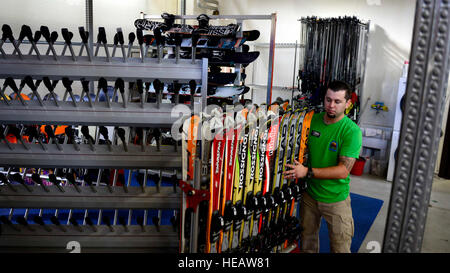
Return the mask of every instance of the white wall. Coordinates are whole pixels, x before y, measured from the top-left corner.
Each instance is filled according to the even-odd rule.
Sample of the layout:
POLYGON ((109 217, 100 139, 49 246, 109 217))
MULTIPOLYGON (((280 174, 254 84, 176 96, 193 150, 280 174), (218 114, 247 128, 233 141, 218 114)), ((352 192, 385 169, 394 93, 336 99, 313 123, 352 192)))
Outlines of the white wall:
MULTIPOLYGON (((61 28, 67 28, 74 33, 73 41, 80 41, 78 33, 78 26, 86 26, 85 0, 2 0, 2 9, 0 9, 0 21, 10 25, 16 37, 19 35, 21 26, 25 24, 29 25, 33 31, 38 30, 41 25, 45 25, 49 27, 50 31, 56 31, 60 34, 61 28)), ((139 16, 140 11, 145 11, 148 0, 134 0, 130 1, 114 0, 93 0, 93 10, 94 36, 95 38, 99 26, 103 26, 107 32, 108 38, 114 36, 117 27, 121 27, 125 34, 135 30, 133 23, 139 16)))
MULTIPOLYGON (((78 30, 78 27, 82 26, 86 27, 86 0, 1 0, 2 7, 0 10, 0 23, 10 25, 16 39, 19 35, 22 24, 29 25, 33 32, 39 30, 40 26, 44 25, 48 26, 50 32, 57 31, 59 35, 58 41, 62 41, 61 28, 68 28, 74 35, 73 42, 81 42, 78 30)), ((127 43, 128 37, 128 33, 135 32, 134 22, 140 15, 141 11, 149 13, 147 9, 158 11, 158 13, 168 7, 168 1, 159 1, 156 4, 154 0, 133 0, 129 1, 115 0, 93 0, 93 13, 94 43, 98 32, 98 27, 105 27, 107 35, 108 43, 112 43, 116 28, 121 27, 124 33, 125 42, 127 43)), ((64 88, 61 84, 57 84, 56 92, 61 98, 64 93, 64 88)), ((81 94, 81 85, 79 82, 75 82, 73 87, 76 94, 81 94)), ((38 89, 41 95, 49 93, 42 84, 38 89)), ((41 54, 45 53, 47 47, 43 45, 38 48, 41 54)), ((12 49, 11 44, 5 44, 4 47, 10 53, 12 49)), ((60 54, 63 48, 57 46, 56 51, 60 54)), ((176 4, 176 0, 172 0, 172 5, 176 4)), ((31 91, 24 90, 26 95, 31 91)), ((102 50, 98 54, 104 54, 102 50)))
MULTIPOLYGON (((364 87, 363 102, 370 97, 370 104, 382 100, 391 110, 395 104, 398 79, 400 77, 403 61, 408 59, 414 18, 415 0, 397 0, 393 1, 381 0, 318 0, 314 1, 300 0, 282 0, 278 1, 268 0, 228 0, 220 2, 220 14, 266 14, 277 13, 276 43, 293 43, 300 40, 300 24, 297 20, 302 17, 315 15, 319 17, 356 16, 362 20, 370 20, 371 24, 368 51, 366 77, 364 87)), ((44 25, 59 32, 63 26, 74 32, 74 41, 79 41, 78 26, 85 26, 85 0, 3 0, 0 12, 0 21, 11 25, 14 33, 18 36, 22 24, 29 24, 33 31, 44 25)), ((141 11, 151 14, 159 14, 166 12, 178 13, 178 0, 134 0, 130 1, 112 0, 93 0, 94 36, 99 26, 105 26, 109 39, 113 37, 116 28, 121 27, 126 35, 134 29, 133 23, 141 11)), ((293 49, 277 49, 275 54, 274 86, 292 86, 293 64, 293 49)), ((393 126, 393 111, 377 115, 368 108, 362 118, 362 124, 393 126)), ((267 84, 268 51, 261 49, 261 56, 257 63, 254 82, 258 84, 267 84)), ((257 42, 269 42, 270 32, 270 21, 255 21, 244 22, 244 29, 259 29, 262 35, 257 42)), ((196 8, 196 0, 186 0, 187 14, 196 14, 202 11, 196 8)), ((250 67, 247 72, 250 83, 252 71, 250 67)))
MULTIPOLYGON (((369 106, 376 101, 383 101, 391 110, 395 105, 396 93, 403 63, 409 56, 414 19, 415 1, 409 0, 397 0, 393 1, 381 0, 318 0, 314 1, 304 0, 282 0, 278 1, 268 0, 230 0, 228 1, 220 1, 220 13, 224 15, 239 14, 266 14, 277 13, 276 43, 295 43, 296 40, 300 41, 300 23, 296 20, 308 16, 326 17, 347 16, 355 16, 364 21, 370 20, 369 45, 367 59, 366 77, 364 87, 363 102, 370 97, 369 106)), ((286 52, 286 49, 275 50, 274 86, 292 86, 293 60, 292 61, 293 52, 286 52)), ((392 127, 394 118, 393 111, 376 115, 371 109, 367 109, 362 118, 362 124, 368 124, 392 127)), ((244 29, 257 29, 261 31, 261 36, 258 42, 270 42, 270 23, 261 21, 249 21, 244 25, 244 29)), ((255 80, 258 84, 267 82, 266 69, 259 72, 259 67, 255 80)), ((268 54, 262 54, 260 62, 266 66, 268 54)))

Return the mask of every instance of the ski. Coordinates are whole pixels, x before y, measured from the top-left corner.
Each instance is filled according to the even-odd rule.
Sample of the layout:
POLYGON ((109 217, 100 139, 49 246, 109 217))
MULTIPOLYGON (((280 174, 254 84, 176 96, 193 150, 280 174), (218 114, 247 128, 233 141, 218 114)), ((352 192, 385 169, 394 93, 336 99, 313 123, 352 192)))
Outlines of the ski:
MULTIPOLYGON (((290 136, 289 135, 290 150, 288 153, 285 164, 294 164, 294 159, 298 157, 299 150, 301 137, 303 120, 305 115, 305 111, 301 111, 301 109, 297 109, 297 118, 292 122, 290 136)), ((283 189, 286 202, 284 204, 281 213, 281 219, 281 224, 284 230, 282 232, 285 238, 286 237, 291 228, 289 220, 291 220, 286 218, 286 216, 291 209, 295 202, 294 198, 297 196, 294 188, 294 184, 292 180, 284 179, 285 185, 284 183, 283 189)), ((286 248, 288 240, 284 238, 285 244, 279 244, 277 250, 275 251, 279 251, 282 247, 286 248)))
POLYGON ((218 253, 217 245, 223 225, 223 218, 219 210, 221 202, 221 193, 222 185, 225 144, 225 130, 223 127, 223 118, 219 112, 218 116, 213 117, 210 121, 211 131, 214 138, 211 144, 210 175, 210 182, 209 187, 210 195, 209 208, 207 217, 206 234, 207 235, 205 252, 210 253, 218 253))
POLYGON ((247 124, 249 131, 249 139, 247 153, 247 160, 246 173, 243 197, 243 206, 245 207, 246 213, 244 216, 243 223, 241 227, 239 238, 239 246, 241 251, 245 251, 249 243, 248 239, 250 234, 250 228, 251 220, 253 216, 254 208, 257 202, 254 198, 254 194, 253 189, 255 183, 257 168, 257 163, 259 139, 259 127, 257 115, 257 109, 253 105, 247 116, 247 124))
POLYGON ((279 235, 277 232, 274 221, 282 199, 282 192, 280 188, 281 178, 282 180, 283 159, 286 152, 286 145, 290 119, 291 115, 291 111, 287 110, 283 115, 280 126, 278 138, 278 146, 277 153, 275 159, 275 166, 273 174, 273 178, 271 190, 271 195, 273 199, 272 207, 269 213, 267 224, 270 231, 269 237, 270 235, 269 244, 266 246, 269 247, 275 244, 275 240, 277 239, 279 235))
POLYGON ((279 116, 279 106, 276 104, 272 104, 269 108, 268 115, 270 117, 270 126, 267 143, 266 152, 266 158, 264 164, 265 168, 264 185, 262 194, 264 198, 264 205, 258 228, 259 233, 257 238, 255 240, 256 248, 260 251, 265 251, 266 249, 265 245, 269 242, 270 238, 269 222, 272 209, 275 203, 272 193, 272 188, 273 174, 275 170, 276 161, 275 161, 278 149, 279 129, 284 115, 279 116))
MULTIPOLYGON (((298 160, 300 164, 308 164, 308 141, 310 129, 311 121, 314 114, 314 110, 309 110, 305 115, 302 121, 302 127, 301 131, 300 144, 298 150, 298 154, 294 155, 298 160)), ((298 180, 298 178, 294 183, 299 186, 300 192, 303 192, 307 188, 306 180, 302 179, 298 180)), ((291 216, 296 214, 297 205, 293 205, 289 213, 290 213, 290 217, 291 216)))
MULTIPOLYGON (((182 181, 188 183, 194 179, 194 163, 196 155, 197 137, 198 125, 200 120, 199 116, 193 115, 184 121, 181 134, 182 138, 182 181)), ((180 253, 192 253, 191 241, 193 225, 193 217, 195 208, 190 207, 190 205, 185 192, 182 196, 180 212, 181 213, 180 228, 180 253)), ((180 182, 180 187, 184 187, 186 185, 180 182)))
MULTIPOLYGON (((286 118, 287 125, 287 129, 285 133, 285 139, 279 144, 284 146, 285 150, 284 153, 279 155, 278 170, 279 176, 279 180, 274 190, 279 192, 275 195, 278 205, 275 212, 275 216, 273 220, 273 227, 276 231, 276 241, 274 242, 277 246, 283 236, 282 223, 280 223, 280 217, 284 212, 285 204, 287 200, 288 196, 286 195, 287 191, 287 179, 284 178, 285 164, 287 163, 291 163, 291 159, 292 153, 294 146, 294 138, 296 121, 298 117, 298 111, 295 111, 290 114, 288 121, 286 118)), ((274 247, 274 251, 278 251, 278 247, 274 247)), ((284 123, 283 126, 284 127, 286 123, 284 123)))
POLYGON ((236 211, 236 216, 233 220, 232 226, 229 232, 229 251, 236 251, 239 244, 239 237, 243 218, 246 215, 245 206, 243 206, 243 196, 247 165, 247 154, 249 142, 249 127, 247 123, 248 109, 244 108, 236 114, 236 120, 237 124, 244 124, 237 139, 238 141, 238 149, 235 150, 237 154, 236 158, 233 187, 232 201, 236 211))
MULTIPOLYGON (((221 206, 221 211, 224 218, 224 224, 222 233, 219 239, 220 252, 226 252, 229 248, 230 242, 229 237, 232 224, 237 215, 236 208, 233 203, 233 190, 235 178, 235 170, 237 161, 236 157, 238 156, 238 148, 239 138, 244 125, 244 123, 237 120, 233 120, 234 116, 234 112, 232 117, 228 116, 227 112, 226 123, 230 122, 231 124, 226 124, 227 131, 226 136, 226 150, 225 155, 226 159, 224 175, 225 175, 223 188, 223 198, 221 206), (231 118, 232 122, 227 118, 231 118)), ((240 113, 236 113, 237 115, 241 115, 240 113)))
POLYGON ((264 210, 266 206, 266 201, 264 196, 268 182, 265 178, 268 177, 269 171, 266 164, 266 154, 269 138, 269 134, 272 124, 273 115, 269 113, 264 113, 260 110, 258 117, 258 121, 260 125, 260 132, 258 136, 259 142, 257 160, 256 167, 257 171, 253 190, 254 194, 254 213, 251 219, 250 226, 250 233, 249 252, 258 252, 261 248, 258 243, 258 235, 260 232, 260 224, 264 210))

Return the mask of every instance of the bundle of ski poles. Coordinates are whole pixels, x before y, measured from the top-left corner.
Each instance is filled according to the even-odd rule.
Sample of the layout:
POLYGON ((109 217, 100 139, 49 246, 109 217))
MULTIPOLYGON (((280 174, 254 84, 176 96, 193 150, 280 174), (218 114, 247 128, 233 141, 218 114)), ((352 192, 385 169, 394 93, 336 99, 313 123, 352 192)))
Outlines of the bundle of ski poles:
POLYGON ((310 124, 315 108, 309 105, 291 105, 274 103, 267 109, 265 105, 231 105, 225 110, 219 107, 213 109, 209 114, 195 115, 186 118, 182 127, 183 165, 183 180, 179 184, 186 194, 183 195, 181 225, 180 252, 222 253, 227 252, 281 252, 290 245, 298 243, 300 230, 297 208, 303 192, 306 188, 306 183, 303 179, 293 180, 284 177, 285 165, 293 163, 295 159, 303 164, 308 165, 307 144, 310 124), (196 168, 201 170, 199 175, 195 173, 196 168))
MULTIPOLYGON (((365 32, 368 31, 367 24, 363 23, 355 17, 322 18, 312 17, 301 18, 301 42, 305 47, 303 57, 303 66, 301 64, 298 79, 301 93, 310 95, 313 103, 318 105, 322 103, 326 88, 331 81, 338 80, 346 82, 353 91, 357 92, 357 87, 361 80, 363 72, 365 44, 367 42, 365 32)), ((357 119, 357 112, 355 114, 353 119, 357 119)))

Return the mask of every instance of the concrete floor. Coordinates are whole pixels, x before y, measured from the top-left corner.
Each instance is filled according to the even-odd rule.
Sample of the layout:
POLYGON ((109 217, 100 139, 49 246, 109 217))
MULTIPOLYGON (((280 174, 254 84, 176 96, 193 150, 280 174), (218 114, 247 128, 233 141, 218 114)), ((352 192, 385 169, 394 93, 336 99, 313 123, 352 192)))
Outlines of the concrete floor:
MULTIPOLYGON (((446 180, 435 176, 433 182, 424 235, 422 246, 422 253, 450 253, 450 180, 446 180)), ((382 246, 388 209, 392 183, 387 181, 383 178, 364 173, 362 176, 355 176, 351 175, 350 190, 351 192, 370 197, 380 199, 384 201, 383 205, 380 211, 370 229, 358 252, 361 253, 368 253, 374 251, 373 244, 371 241, 379 242, 379 246, 382 246)))

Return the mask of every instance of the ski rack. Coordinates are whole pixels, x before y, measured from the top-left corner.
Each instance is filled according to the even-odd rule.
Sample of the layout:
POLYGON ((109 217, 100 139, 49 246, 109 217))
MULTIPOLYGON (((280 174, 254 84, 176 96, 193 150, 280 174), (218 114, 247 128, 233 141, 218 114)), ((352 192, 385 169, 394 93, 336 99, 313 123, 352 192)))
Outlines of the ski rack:
MULTIPOLYGON (((270 20, 271 22, 269 61, 268 69, 267 92, 266 101, 268 106, 272 101, 273 66, 274 62, 275 36, 276 23, 276 12, 269 15, 208 15, 210 20, 227 19, 235 20, 239 26, 239 30, 236 37, 242 37, 242 25, 245 20, 270 20)), ((201 160, 196 159, 194 163, 194 181, 180 181, 180 187, 186 192, 196 192, 193 196, 188 196, 184 193, 182 202, 189 202, 190 205, 195 206, 193 209, 195 211, 198 207, 198 203, 205 198, 201 196, 202 190, 200 190, 201 168, 201 160)), ((197 243, 198 233, 198 213, 194 213, 194 219, 191 219, 190 240, 189 250, 191 253, 195 253, 199 252, 197 243)), ((196 20, 197 16, 195 15, 175 15, 174 19, 183 21, 187 20, 196 20)), ((141 13, 141 19, 162 20, 161 15, 148 15, 142 12, 141 13)), ((242 65, 235 65, 235 70, 237 74, 235 82, 238 83, 241 81, 240 72, 242 69, 242 65)), ((206 106, 206 96, 202 95, 202 105, 206 106)), ((237 47, 236 51, 240 51, 242 49, 237 47)), ((199 127, 199 132, 201 132, 201 124, 199 127)), ((237 101, 235 97, 233 101, 237 101)))
MULTIPOLYGON (((366 67, 368 47, 368 43, 370 26, 370 19, 366 22, 361 21, 357 23, 360 32, 358 33, 359 38, 355 57, 357 62, 354 66, 354 80, 348 80, 350 85, 358 95, 358 100, 362 101, 366 67)), ((304 17, 296 20, 301 23, 300 30, 300 41, 303 52, 300 53, 300 58, 304 57, 306 59, 305 53, 307 49, 306 43, 311 44, 311 41, 305 40, 308 27, 305 22, 309 20, 325 19, 326 20, 330 18, 321 18, 313 16, 314 17, 304 17)), ((300 70, 305 68, 305 62, 308 60, 303 60, 304 63, 299 64, 297 79, 298 85, 298 89, 302 95, 303 94, 311 90, 301 90, 300 81, 300 70)), ((335 61, 338 63, 343 63, 343 60, 349 56, 342 57, 337 53, 331 63, 335 61)), ((352 119, 358 122, 361 114, 359 109, 354 115, 352 119)), ((322 77, 325 74, 328 78, 327 72, 318 72, 314 72, 322 77)), ((309 56, 310 61, 319 62, 321 60, 314 60, 314 57, 309 56)), ((332 72, 329 72, 330 75, 336 72, 338 65, 336 65, 332 72)), ((328 34, 326 35, 327 43, 331 39, 328 34)), ((310 55, 315 53, 312 49, 310 55)), ((319 44, 323 44, 322 40, 319 44)), ((338 18, 331 18, 333 20, 338 18)), ((338 20, 342 18, 340 16, 338 20)), ((356 20, 356 17, 352 18, 356 20)), ((330 64, 326 65, 330 67, 330 64)), ((345 17, 341 19, 347 18, 345 17)))
MULTIPOLYGON (((147 103, 148 90, 135 102, 136 89, 125 87, 122 94, 115 88, 118 99, 106 96, 106 100, 99 99, 99 94, 106 91, 99 88, 101 79, 109 82, 121 79, 126 83, 140 81, 146 83, 158 79, 163 83, 177 82, 181 84, 193 80, 199 83, 208 81, 208 60, 180 60, 176 63, 170 59, 156 60, 146 55, 134 56, 133 46, 128 46, 129 55, 121 54, 119 45, 117 58, 105 51, 116 45, 92 43, 92 31, 89 42, 83 43, 53 42, 53 49, 44 54, 50 43, 40 42, 36 44, 37 50, 26 53, 23 46, 34 42, 24 39, 21 47, 17 40, 3 42, 0 47, 0 93, 11 98, 20 94, 26 77, 31 77, 34 84, 47 78, 54 82, 59 81, 55 89, 63 90, 61 81, 67 80, 73 83, 73 91, 65 85, 66 92, 61 100, 49 100, 51 92, 46 100, 41 91, 46 91, 43 83, 30 94, 32 100, 10 100, 0 97, 0 130, 4 133, 15 124, 20 126, 41 125, 96 126, 90 137, 82 136, 68 143, 68 137, 64 136, 64 143, 54 142, 55 138, 46 143, 10 143, 0 139, 0 166, 9 169, 0 173, 8 178, 0 183, 0 207, 12 208, 9 217, 2 218, 3 230, 0 242, 1 251, 67 252, 66 245, 69 241, 77 241, 84 252, 177 252, 179 241, 175 219, 172 225, 160 225, 162 210, 179 210, 181 191, 176 188, 179 178, 172 181, 173 187, 161 186, 162 175, 156 181, 156 186, 148 186, 149 169, 156 168, 176 171, 173 176, 179 177, 178 171, 181 167, 181 147, 161 145, 158 140, 155 145, 131 145, 132 127, 144 127, 144 133, 142 143, 146 142, 149 128, 169 128, 180 116, 171 116, 172 103, 162 103, 160 95, 155 103, 147 103), (20 175, 23 179, 32 175, 24 173, 29 168, 60 169, 99 169, 96 183, 89 184, 83 179, 70 183, 68 179, 58 176, 59 185, 24 183, 20 185, 9 175, 23 168, 20 175), (68 217, 59 224, 40 224, 27 220, 28 210, 40 209, 39 218, 43 209, 70 210, 68 217), (73 209, 99 210, 97 224, 78 223, 70 217, 73 209), (98 126, 115 127, 108 145, 101 139, 98 126), (133 170, 145 169, 140 187, 130 185, 133 170), (116 185, 118 169, 129 169, 128 182, 123 185, 116 185), (26 208, 25 222, 13 223, 13 210, 26 208), (115 169, 112 185, 101 180, 104 169, 115 169), (117 210, 129 210, 127 225, 117 223, 117 210), (115 210, 114 222, 106 224, 101 215, 103 210, 115 210), (144 215, 137 226, 131 222, 133 210, 144 210, 144 215), (149 227, 147 217, 151 209, 158 210, 158 217, 149 227), (18 93, 5 82, 9 77, 20 88, 18 93), (118 135, 119 126, 127 127, 123 137, 118 135), (89 81, 89 89, 81 88, 80 81, 89 81), (94 46, 100 47, 100 55, 94 54, 94 46), (69 48, 71 53, 68 57, 63 53, 69 48), (62 54, 55 52, 63 45, 62 54), (95 99, 85 99, 96 93, 95 99), (77 95, 82 99, 74 99, 73 94, 77 95), (94 91, 94 81, 98 89, 94 91), (37 93, 44 98, 39 99, 37 93)), ((195 109, 201 109, 206 103, 206 84, 202 84, 202 100, 195 104, 195 109)), ((37 172, 44 181, 50 177, 37 172)), ((24 135, 24 130, 20 130, 20 139, 24 135)))
MULTIPOLYGON (((270 105, 272 101, 272 93, 273 75, 274 59, 275 41, 275 37, 277 14, 273 13, 269 15, 208 15, 209 19, 212 20, 228 19, 235 20, 237 25, 239 25, 239 30, 236 36, 238 37, 242 37, 242 26, 244 21, 249 20, 271 20, 271 26, 269 48, 268 76, 267 83, 266 104, 270 105)), ((193 15, 175 15, 175 19, 179 19, 183 21, 188 20, 196 20, 197 16, 193 15)), ((161 15, 148 15, 141 12, 141 19, 155 19, 162 20, 161 15)), ((240 72, 242 69, 242 65, 235 65, 235 69, 237 76, 235 82, 238 83, 241 81, 240 72)), ((238 47, 235 51, 240 52, 242 48, 238 47)), ((206 105, 206 98, 203 104, 206 105)))

